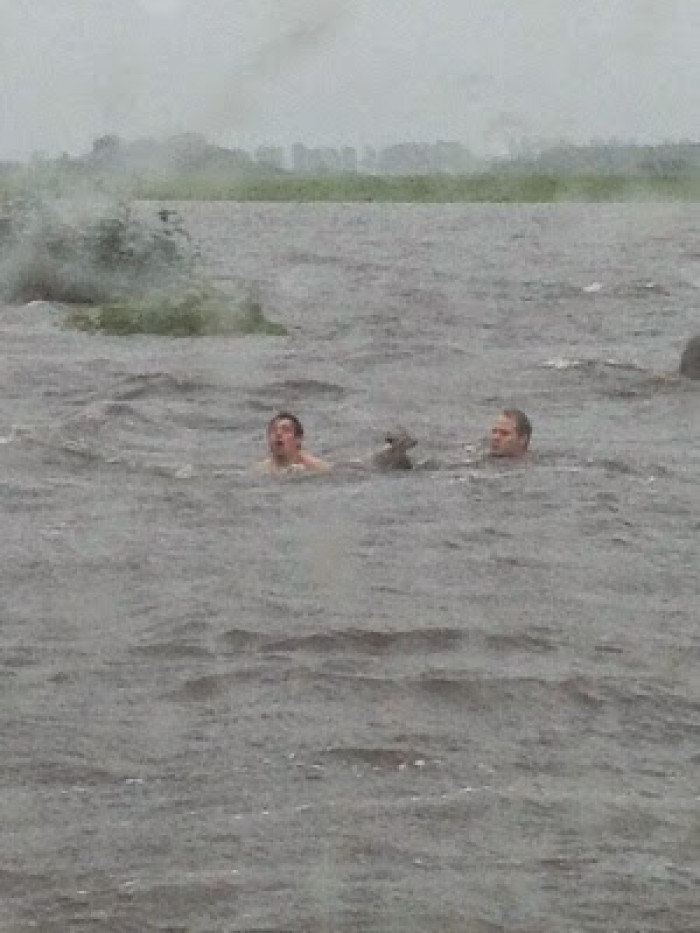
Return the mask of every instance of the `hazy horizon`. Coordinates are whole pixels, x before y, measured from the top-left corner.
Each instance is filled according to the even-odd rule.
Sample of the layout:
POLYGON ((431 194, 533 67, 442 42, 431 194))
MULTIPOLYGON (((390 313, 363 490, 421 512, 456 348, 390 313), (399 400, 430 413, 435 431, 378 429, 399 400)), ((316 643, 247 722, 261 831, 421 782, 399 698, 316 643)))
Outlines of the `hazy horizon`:
POLYGON ((698 138, 697 95, 700 73, 695 44, 700 31, 700 4, 695 0, 590 0, 584 10, 571 0, 475 0, 467 7, 462 0, 412 0, 410 7, 396 0, 55 0, 0 0, 1 23, 0 42, 0 159, 24 159, 37 152, 51 156, 89 152, 95 137, 113 133, 126 140, 194 132, 221 146, 254 150, 258 145, 382 147, 401 142, 459 141, 478 155, 500 154, 515 140, 541 144, 562 139, 575 143, 615 139, 647 144, 698 138))

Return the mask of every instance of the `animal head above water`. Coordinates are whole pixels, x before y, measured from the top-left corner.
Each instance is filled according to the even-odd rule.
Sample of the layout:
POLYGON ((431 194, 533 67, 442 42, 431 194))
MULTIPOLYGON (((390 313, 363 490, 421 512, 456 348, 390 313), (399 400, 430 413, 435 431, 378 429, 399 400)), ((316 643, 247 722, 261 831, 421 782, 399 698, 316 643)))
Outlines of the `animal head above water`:
POLYGON ((417 441, 405 428, 397 427, 385 435, 385 445, 373 455, 372 462, 375 467, 384 470, 405 470, 413 468, 413 464, 408 456, 407 451, 416 446, 417 441))
POLYGON ((416 446, 417 440, 407 431, 404 428, 399 427, 387 433, 385 437, 385 443, 394 451, 399 451, 404 452, 416 446))

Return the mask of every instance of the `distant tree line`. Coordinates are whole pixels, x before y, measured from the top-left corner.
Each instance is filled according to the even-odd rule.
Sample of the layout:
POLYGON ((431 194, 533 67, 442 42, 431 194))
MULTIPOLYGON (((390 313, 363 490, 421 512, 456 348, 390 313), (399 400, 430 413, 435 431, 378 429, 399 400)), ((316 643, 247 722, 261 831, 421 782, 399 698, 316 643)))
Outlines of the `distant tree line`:
POLYGON ((465 146, 457 142, 438 141, 434 143, 400 143, 383 148, 365 147, 360 155, 354 147, 332 148, 311 148, 297 142, 291 149, 291 172, 303 175, 315 175, 353 173, 380 175, 464 174, 477 170, 482 163, 465 146))
MULTIPOLYGON (((697 175, 700 170, 700 143, 688 141, 651 145, 643 145, 611 141, 577 145, 562 143, 533 150, 529 145, 513 147, 509 156, 504 158, 479 159, 459 142, 401 143, 383 148, 366 147, 360 152, 353 147, 311 147, 296 142, 289 151, 277 146, 261 146, 251 153, 241 148, 228 148, 212 144, 199 134, 183 133, 163 140, 143 139, 127 142, 112 134, 95 139, 90 152, 74 157, 64 154, 54 160, 37 154, 30 159, 28 165, 68 181, 88 178, 163 179, 188 177, 221 180, 233 179, 250 180, 294 176, 325 177, 356 175, 389 176, 467 175, 486 172, 570 175, 596 174, 609 175, 670 176, 697 175)), ((0 162, 0 175, 8 175, 24 167, 21 163, 0 162)))
POLYGON ((454 142, 418 143, 404 143, 378 149, 366 146, 360 154, 354 147, 309 147, 301 143, 294 144, 288 152, 280 146, 260 146, 252 154, 240 148, 226 148, 211 144, 201 134, 185 133, 164 140, 142 139, 128 143, 111 134, 94 139, 91 152, 75 158, 64 155, 56 160, 49 160, 39 155, 34 156, 30 162, 57 162, 66 170, 115 173, 176 175, 202 173, 212 176, 267 176, 271 174, 330 175, 363 173, 370 174, 403 175, 444 173, 461 174, 473 171, 481 164, 462 144, 454 142))
POLYGON ((644 145, 612 141, 608 142, 594 142, 586 145, 558 144, 534 153, 525 151, 499 162, 499 167, 520 171, 545 173, 581 175, 585 174, 614 175, 665 176, 696 174, 700 171, 700 143, 688 141, 650 145, 644 145))

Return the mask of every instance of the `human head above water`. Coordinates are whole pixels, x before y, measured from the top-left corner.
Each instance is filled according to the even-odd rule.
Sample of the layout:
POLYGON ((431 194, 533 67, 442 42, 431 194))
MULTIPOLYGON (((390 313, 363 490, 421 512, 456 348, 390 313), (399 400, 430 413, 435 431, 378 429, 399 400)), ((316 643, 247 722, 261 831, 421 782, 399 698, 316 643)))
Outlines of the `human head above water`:
POLYGON ((268 422, 267 429, 267 444, 273 462, 280 468, 294 465, 302 461, 302 453, 303 427, 299 419, 292 412, 281 411, 268 422))
POLYGON ((293 413, 286 411, 281 411, 268 421, 267 432, 268 436, 274 431, 280 422, 286 421, 290 423, 292 427, 294 436, 300 439, 303 437, 304 432, 302 424, 298 418, 293 413))
POLYGON ((281 411, 268 422, 267 429, 267 441, 269 452, 269 456, 260 467, 268 472, 282 472, 292 469, 299 469, 314 473, 324 473, 331 469, 331 465, 303 448, 303 441, 304 431, 301 422, 293 413, 286 411, 281 411))
POLYGON ((532 426, 530 420, 522 410, 515 408, 506 408, 492 425, 490 436, 489 451, 492 456, 505 457, 519 457, 527 451, 532 433, 532 426))

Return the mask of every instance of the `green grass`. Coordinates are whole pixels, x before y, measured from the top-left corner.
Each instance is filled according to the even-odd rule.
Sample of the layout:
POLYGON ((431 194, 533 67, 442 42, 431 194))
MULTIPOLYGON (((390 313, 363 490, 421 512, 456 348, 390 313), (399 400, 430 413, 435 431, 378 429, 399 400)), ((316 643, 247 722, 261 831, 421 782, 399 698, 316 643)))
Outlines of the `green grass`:
POLYGON ((250 181, 213 181, 202 178, 176 178, 154 181, 142 180, 134 184, 133 196, 145 200, 212 200, 290 202, 462 203, 550 203, 557 202, 700 201, 700 175, 643 176, 590 174, 574 175, 535 173, 519 174, 509 171, 457 176, 440 175, 390 176, 351 175, 318 177, 289 176, 250 181))
MULTIPOLYGON (((631 174, 530 172, 507 166, 502 169, 463 175, 378 176, 355 174, 310 177, 290 174, 264 178, 242 178, 195 173, 164 176, 120 177, 117 185, 123 197, 146 201, 227 200, 233 201, 302 202, 454 203, 467 202, 514 203, 661 201, 700 201, 700 172, 631 174)), ((54 165, 44 168, 20 169, 0 177, 0 202, 33 191, 45 191, 53 197, 63 197, 97 187, 105 192, 117 184, 117 179, 95 179, 88 175, 62 174, 54 165)))

